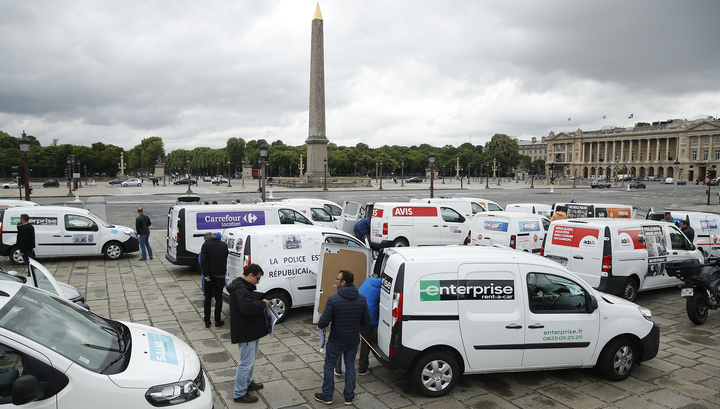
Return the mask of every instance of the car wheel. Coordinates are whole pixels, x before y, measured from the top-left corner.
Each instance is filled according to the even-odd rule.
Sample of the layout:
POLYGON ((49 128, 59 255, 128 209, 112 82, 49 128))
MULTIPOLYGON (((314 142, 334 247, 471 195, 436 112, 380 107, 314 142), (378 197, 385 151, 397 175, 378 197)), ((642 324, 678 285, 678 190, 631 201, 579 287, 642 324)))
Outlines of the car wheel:
POLYGON ((637 295, 639 285, 636 279, 632 278, 628 278, 625 283, 621 292, 620 297, 621 297, 629 301, 634 301, 637 295))
POLYGON ((278 317, 277 323, 283 322, 287 316, 291 308, 291 304, 286 295, 282 293, 276 292, 272 293, 265 298, 270 302, 270 306, 275 312, 278 317))
POLYGON ((137 186, 140 187, 142 186, 142 183, 138 183, 137 186))
POLYGON ((687 299, 686 306, 687 315, 694 324, 699 325, 704 324, 708 316, 708 306, 706 300, 704 296, 698 294, 692 297, 687 299))
POLYGON ((408 247, 409 245, 408 241, 406 239, 402 238, 396 238, 398 239, 394 240, 392 246, 395 247, 408 247))
POLYGON ((627 378, 631 373, 634 367, 636 355, 635 352, 635 345, 628 338, 619 338, 610 342, 602 351, 598 360, 598 368, 602 376, 612 381, 621 381, 627 378))
POLYGON ((123 248, 119 242, 114 242, 114 241, 106 244, 103 250, 103 253, 106 258, 110 260, 117 260, 121 258, 124 252, 123 248))
POLYGON ((9 186, 3 186, 4 189, 9 189, 9 186))
POLYGON ((439 397, 448 394, 455 386, 459 380, 460 372, 458 363, 451 355, 444 352, 432 352, 420 358, 416 363, 412 372, 412 382, 416 389, 422 394, 429 397, 439 397))
POLYGON ((9 255, 11 262, 16 265, 20 265, 23 264, 23 259, 20 250, 17 246, 15 246, 11 248, 9 255))

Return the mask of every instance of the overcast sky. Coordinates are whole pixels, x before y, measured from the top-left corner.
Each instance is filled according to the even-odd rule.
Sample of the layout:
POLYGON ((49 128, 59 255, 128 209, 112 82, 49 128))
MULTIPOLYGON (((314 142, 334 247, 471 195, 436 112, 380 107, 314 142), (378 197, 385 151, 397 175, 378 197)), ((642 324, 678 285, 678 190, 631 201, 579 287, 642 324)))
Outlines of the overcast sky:
MULTIPOLYGON (((611 0, 593 1, 515 1, 333 0, 320 2, 324 25, 327 138, 338 145, 353 146, 361 141, 373 147, 396 145, 484 143, 497 132, 525 139, 547 135, 551 131, 597 130, 604 126, 631 126, 635 123, 720 114, 720 1, 611 0)), ((0 129, 18 138, 23 130, 37 137, 44 147, 53 142, 88 145, 100 141, 129 149, 151 135, 162 137, 167 151, 200 147, 223 148, 228 138, 280 140, 289 145, 301 145, 308 136, 311 23, 317 2, 308 0, 230 1, 38 0, 40 1, 0 1, 0 129)))

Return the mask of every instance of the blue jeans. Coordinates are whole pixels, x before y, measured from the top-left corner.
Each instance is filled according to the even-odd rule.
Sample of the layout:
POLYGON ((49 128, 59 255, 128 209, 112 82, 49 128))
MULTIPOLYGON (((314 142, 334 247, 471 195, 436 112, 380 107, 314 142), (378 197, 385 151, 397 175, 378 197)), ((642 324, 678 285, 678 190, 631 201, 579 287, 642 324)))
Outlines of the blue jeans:
POLYGON ((340 355, 343 354, 345 361, 345 385, 343 393, 345 399, 353 399, 355 395, 354 392, 355 388, 356 374, 354 364, 358 346, 357 342, 350 345, 341 346, 335 345, 332 341, 328 341, 326 348, 326 355, 323 369, 324 373, 322 389, 323 393, 323 399, 331 401, 335 390, 334 381, 334 368, 340 355))
POLYGON ((142 234, 144 235, 139 235, 139 244, 141 251, 141 259, 145 259, 147 258, 147 254, 149 254, 149 257, 153 258, 153 253, 148 241, 149 235, 150 234, 142 234), (147 252, 146 254, 146 250, 147 248, 147 252))
POLYGON ((253 374, 255 362, 258 354, 259 346, 259 339, 257 340, 238 344, 240 353, 240 361, 238 364, 234 388, 234 398, 238 398, 245 395, 249 386, 253 380, 253 374))
POLYGON ((29 258, 35 258, 35 254, 34 249, 21 249, 21 253, 23 253, 22 257, 23 259, 23 264, 27 266, 29 266, 29 258))

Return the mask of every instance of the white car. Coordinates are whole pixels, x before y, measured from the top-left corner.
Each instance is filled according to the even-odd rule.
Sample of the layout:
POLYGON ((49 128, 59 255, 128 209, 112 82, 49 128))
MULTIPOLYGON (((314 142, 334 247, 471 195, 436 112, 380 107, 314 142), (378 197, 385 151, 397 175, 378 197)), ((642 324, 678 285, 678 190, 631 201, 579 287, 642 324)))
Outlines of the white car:
POLYGON ((669 177, 665 179, 664 183, 667 184, 672 184, 674 183, 674 179, 670 177, 669 177))
MULTIPOLYGON (((17 180, 13 180, 7 183, 3 184, 2 183, 2 188, 7 189, 17 189, 20 187, 24 187, 24 185, 18 185, 18 184, 17 180)), ((32 184, 29 184, 30 188, 32 188, 32 184)))
POLYGON ((104 318, 54 295, 20 283, 0 282, 0 352, 3 358, 0 362, 0 387, 5 392, 0 395, 0 404, 39 408, 133 408, 148 407, 197 408, 210 409, 213 405, 212 387, 209 383, 196 352, 187 344, 168 332, 148 326, 104 318))
POLYGON ((138 187, 142 186, 142 181, 139 179, 127 179, 121 183, 121 186, 125 187, 132 186, 138 186, 138 187))

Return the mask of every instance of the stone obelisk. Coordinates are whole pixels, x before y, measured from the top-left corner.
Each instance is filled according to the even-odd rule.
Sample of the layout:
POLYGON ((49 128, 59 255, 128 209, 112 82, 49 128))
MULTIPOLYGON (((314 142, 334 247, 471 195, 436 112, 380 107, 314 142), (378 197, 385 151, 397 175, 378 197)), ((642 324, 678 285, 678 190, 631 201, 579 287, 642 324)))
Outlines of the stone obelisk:
MULTIPOLYGON (((329 141, 326 136, 325 119, 324 63, 323 21, 318 2, 312 22, 311 47, 310 87, 309 106, 309 133, 306 141, 307 149, 307 171, 304 175, 312 182, 320 182, 325 175, 324 161, 327 156, 327 145, 329 141)), ((329 169, 327 175, 329 176, 329 169)))

